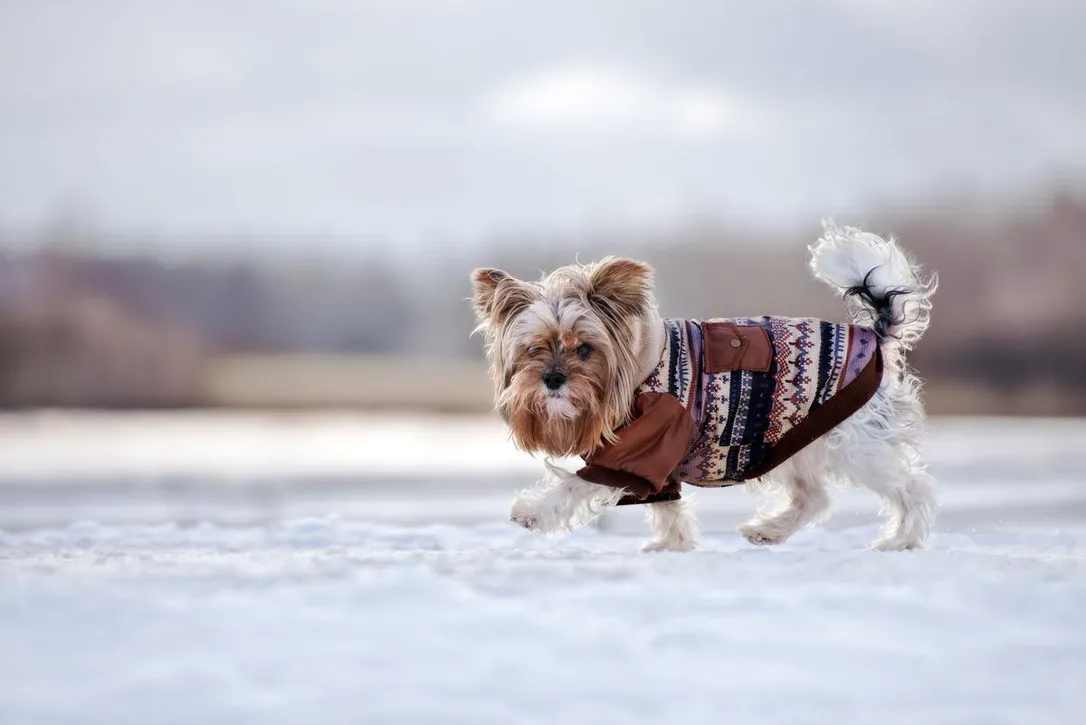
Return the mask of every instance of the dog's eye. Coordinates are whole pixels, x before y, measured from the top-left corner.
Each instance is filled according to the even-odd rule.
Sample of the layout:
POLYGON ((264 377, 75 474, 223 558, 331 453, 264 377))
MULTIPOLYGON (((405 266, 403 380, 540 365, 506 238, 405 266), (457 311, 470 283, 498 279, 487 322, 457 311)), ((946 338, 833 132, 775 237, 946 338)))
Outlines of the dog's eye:
POLYGON ((538 346, 533 346, 528 349, 527 354, 531 357, 535 357, 543 353, 543 348, 538 346))
POLYGON ((591 352, 591 346, 585 343, 577 347, 575 351, 576 355, 582 360, 586 360, 589 356, 591 352))

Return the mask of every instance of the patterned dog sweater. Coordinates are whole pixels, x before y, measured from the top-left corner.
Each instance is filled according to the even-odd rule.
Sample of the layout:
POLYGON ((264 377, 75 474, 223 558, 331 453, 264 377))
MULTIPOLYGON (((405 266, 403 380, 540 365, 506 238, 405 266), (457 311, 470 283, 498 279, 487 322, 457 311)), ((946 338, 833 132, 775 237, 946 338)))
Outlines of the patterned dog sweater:
POLYGON ((856 412, 874 395, 882 379, 882 359, 874 329, 819 320, 768 317, 666 321, 666 342, 660 362, 636 393, 631 420, 617 432, 617 442, 602 444, 587 457, 577 476, 590 482, 626 489, 620 505, 679 499, 681 482, 701 486, 726 486, 763 476, 856 412))

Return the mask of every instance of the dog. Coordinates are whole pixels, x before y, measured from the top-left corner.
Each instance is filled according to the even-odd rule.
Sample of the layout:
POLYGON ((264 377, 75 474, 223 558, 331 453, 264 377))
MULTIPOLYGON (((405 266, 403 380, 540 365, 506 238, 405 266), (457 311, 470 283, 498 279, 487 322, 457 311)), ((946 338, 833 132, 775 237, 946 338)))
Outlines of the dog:
POLYGON ((831 484, 839 482, 868 487, 882 497, 885 524, 874 550, 922 549, 936 517, 935 488, 919 451, 925 416, 920 394, 921 382, 905 358, 928 327, 937 278, 927 274, 893 239, 824 221, 822 236, 809 248, 811 273, 837 291, 846 303, 848 323, 775 317, 692 320, 662 319, 654 295, 653 268, 638 260, 610 257, 597 262, 564 266, 531 283, 490 267, 472 271, 473 304, 495 387, 495 406, 519 449, 545 455, 543 480, 516 496, 510 515, 512 522, 546 535, 589 524, 613 505, 646 504, 654 533, 642 551, 687 551, 697 548, 698 525, 689 501, 681 496, 682 484, 713 487, 749 482, 783 493, 779 507, 761 511, 738 530, 752 544, 773 546, 829 516, 831 484), (586 464, 575 472, 553 463, 556 457, 580 457, 586 464))

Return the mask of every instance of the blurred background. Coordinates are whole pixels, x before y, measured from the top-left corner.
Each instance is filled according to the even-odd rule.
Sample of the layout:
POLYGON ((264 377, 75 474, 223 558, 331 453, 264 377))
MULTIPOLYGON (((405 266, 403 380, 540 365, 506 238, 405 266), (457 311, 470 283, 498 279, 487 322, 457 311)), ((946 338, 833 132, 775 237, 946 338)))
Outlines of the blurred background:
POLYGON ((1080 416, 1086 413, 1086 308, 1080 301, 1086 262, 1086 5, 1070 0, 831 0, 823 2, 620 1, 360 0, 75 3, 5 0, 0 5, 0 404, 8 411, 0 431, 0 476, 13 486, 59 461, 87 476, 106 454, 132 476, 192 470, 193 460, 262 459, 328 428, 327 415, 294 434, 218 449, 241 434, 208 411, 282 416, 283 411, 350 416, 346 444, 296 454, 317 466, 355 454, 357 474, 374 472, 388 416, 415 426, 388 455, 415 460, 432 454, 418 432, 434 414, 462 416, 464 427, 486 421, 478 458, 494 457, 506 442, 490 413, 490 389, 468 302, 470 269, 486 264, 534 278, 541 269, 607 254, 637 255, 656 265, 663 313, 682 316, 799 315, 842 317, 840 301, 807 277, 806 252, 824 217, 897 237, 941 278, 932 327, 914 355, 935 416, 1080 416), (178 421, 201 446, 184 449, 178 421))

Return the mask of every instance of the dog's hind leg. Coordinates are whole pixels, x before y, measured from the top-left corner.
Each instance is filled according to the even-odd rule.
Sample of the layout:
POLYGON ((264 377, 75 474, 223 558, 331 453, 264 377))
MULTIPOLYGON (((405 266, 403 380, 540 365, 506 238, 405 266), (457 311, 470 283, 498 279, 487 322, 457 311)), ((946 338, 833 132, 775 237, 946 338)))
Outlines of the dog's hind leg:
POLYGON ((802 528, 818 523, 828 514, 831 502, 824 479, 808 467, 790 462, 774 473, 770 488, 782 490, 786 496, 785 502, 777 508, 759 512, 757 516, 738 530, 750 542, 759 545, 781 544, 802 528))
POLYGON ((934 480, 926 471, 919 453, 919 439, 922 431, 923 411, 911 380, 906 377, 905 384, 884 386, 860 412, 833 431, 837 470, 850 482, 878 493, 883 500, 884 529, 881 538, 871 546, 879 550, 902 550, 922 548, 935 520, 937 508, 934 480))
POLYGON ((697 548, 698 529, 691 502, 685 499, 648 504, 648 517, 653 527, 654 537, 642 546, 642 552, 679 551, 689 551, 697 548))
POLYGON ((916 468, 910 464, 905 473, 903 482, 886 499, 891 515, 883 536, 871 546, 877 550, 890 551, 915 549, 923 547, 929 535, 935 515, 934 479, 926 471, 916 468))
POLYGON ((882 455, 864 460, 850 460, 847 472, 848 477, 853 483, 864 486, 879 494, 883 501, 882 514, 886 518, 881 538, 872 544, 872 548, 887 551, 917 549, 924 546, 935 518, 936 508, 933 479, 925 470, 915 454, 901 446, 886 444, 882 455))
POLYGON ((885 444, 881 456, 849 460, 845 472, 849 480, 855 484, 864 486, 879 494, 883 501, 882 511, 885 523, 880 539, 872 544, 872 548, 887 551, 923 548, 937 513, 933 479, 913 453, 898 446, 885 444))

